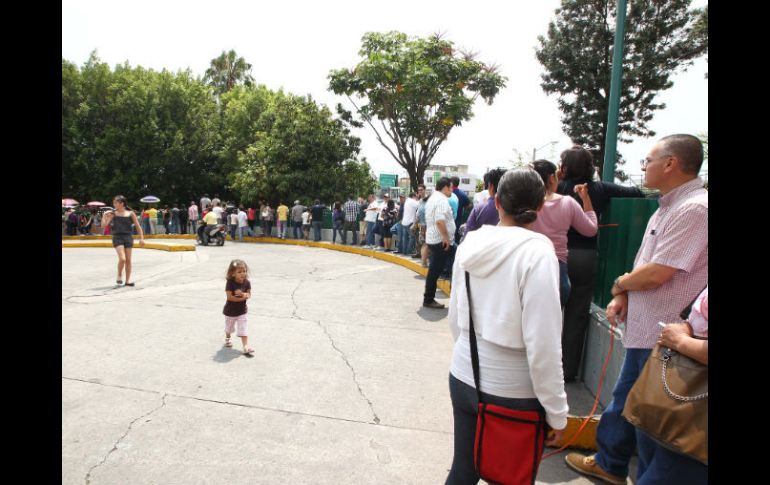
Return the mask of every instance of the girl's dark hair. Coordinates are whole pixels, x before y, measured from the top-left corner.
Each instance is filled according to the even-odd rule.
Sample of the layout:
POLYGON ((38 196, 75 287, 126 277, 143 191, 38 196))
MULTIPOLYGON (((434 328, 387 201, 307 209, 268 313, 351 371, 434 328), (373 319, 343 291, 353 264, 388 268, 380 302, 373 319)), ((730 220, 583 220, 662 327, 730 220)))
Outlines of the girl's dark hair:
POLYGON ((593 162, 594 158, 591 152, 578 145, 576 145, 571 148, 562 152, 560 157, 561 159, 561 169, 565 180, 572 179, 582 179, 593 180, 595 170, 593 162))
POLYGON ((335 201, 335 207, 333 207, 337 210, 341 210, 341 202, 337 201, 336 203, 335 201))
POLYGON ((389 209, 393 209, 395 206, 395 202, 392 200, 388 200, 387 204, 387 208, 389 209))
POLYGON ((539 174, 544 184, 547 188, 549 181, 550 177, 556 173, 557 169, 555 164, 547 160, 542 159, 534 162, 532 164, 533 169, 539 174))
POLYGON ((529 168, 507 170, 501 179, 496 194, 501 206, 505 213, 511 215, 517 224, 522 225, 534 222, 537 218, 537 211, 543 202, 545 195, 545 188, 541 176, 534 170, 529 168))
POLYGON ((248 270, 249 272, 248 266, 243 260, 237 259, 233 259, 228 267, 226 275, 226 280, 233 280, 235 272, 239 267, 245 267, 247 279, 248 277, 248 270))
POLYGON ((125 209, 125 210, 132 211, 132 210, 127 204, 127 200, 125 196, 121 195, 116 195, 112 200, 120 202, 124 205, 125 209))

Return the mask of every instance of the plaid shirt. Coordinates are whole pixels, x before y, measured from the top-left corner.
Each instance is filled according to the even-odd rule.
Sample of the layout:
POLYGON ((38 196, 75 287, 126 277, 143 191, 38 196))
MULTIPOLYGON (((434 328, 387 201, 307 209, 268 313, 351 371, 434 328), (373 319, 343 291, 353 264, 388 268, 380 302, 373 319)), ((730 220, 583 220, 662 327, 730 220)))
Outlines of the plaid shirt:
POLYGON ((678 314, 704 289, 708 281, 708 193, 703 187, 703 181, 697 177, 661 197, 659 209, 653 214, 648 223, 645 234, 634 263, 634 268, 647 263, 655 263, 678 269, 670 280, 655 289, 628 292, 628 311, 626 327, 623 336, 623 343, 626 348, 650 349, 654 347, 661 330, 657 322, 669 323, 682 321, 678 314))
POLYGON ((359 211, 360 211, 360 207, 358 203, 353 200, 349 200, 344 204, 345 220, 347 222, 355 222, 359 211))

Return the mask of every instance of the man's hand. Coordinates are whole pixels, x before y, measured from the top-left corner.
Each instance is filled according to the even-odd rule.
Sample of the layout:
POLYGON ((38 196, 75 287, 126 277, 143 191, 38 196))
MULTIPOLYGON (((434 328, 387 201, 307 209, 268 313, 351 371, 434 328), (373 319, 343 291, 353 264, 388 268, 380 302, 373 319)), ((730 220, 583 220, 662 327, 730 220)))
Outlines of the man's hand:
POLYGON ((446 238, 442 238, 442 246, 443 250, 448 251, 449 247, 451 246, 451 242, 446 238))
POLYGON ((628 310, 628 297, 627 293, 622 293, 615 296, 606 309, 606 315, 608 320, 611 324, 616 325, 621 322, 625 322, 628 310))

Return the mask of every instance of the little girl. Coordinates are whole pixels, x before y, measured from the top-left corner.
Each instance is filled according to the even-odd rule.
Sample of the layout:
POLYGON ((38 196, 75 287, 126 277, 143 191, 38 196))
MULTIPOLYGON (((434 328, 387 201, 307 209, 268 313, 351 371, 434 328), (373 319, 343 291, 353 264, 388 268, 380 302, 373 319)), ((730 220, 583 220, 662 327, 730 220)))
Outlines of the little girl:
POLYGON ((225 292, 226 292, 226 302, 223 311, 225 317, 225 347, 232 347, 231 339, 231 335, 234 329, 237 329, 235 334, 241 338, 243 346, 243 353, 248 357, 253 357, 254 350, 248 346, 247 321, 247 310, 246 300, 250 299, 251 285, 247 278, 248 272, 248 267, 244 261, 235 258, 229 265, 226 277, 227 281, 225 292))

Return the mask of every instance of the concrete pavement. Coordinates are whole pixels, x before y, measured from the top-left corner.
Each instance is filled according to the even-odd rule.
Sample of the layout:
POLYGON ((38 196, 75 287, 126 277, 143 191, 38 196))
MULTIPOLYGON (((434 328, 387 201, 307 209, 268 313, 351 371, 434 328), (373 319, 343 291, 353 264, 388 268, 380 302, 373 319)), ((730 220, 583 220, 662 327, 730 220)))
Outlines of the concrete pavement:
MULTIPOLYGON (((314 248, 228 242, 224 247, 199 247, 193 252, 134 251, 134 288, 114 288, 116 258, 114 250, 97 248, 62 249, 62 484, 432 484, 443 483, 452 460, 452 414, 447 382, 452 343, 445 312, 421 308, 423 277, 385 261, 314 248), (249 336, 256 357, 243 357, 237 337, 233 349, 223 348, 224 273, 232 258, 244 259, 250 266, 249 336)), ((542 463, 538 483, 599 483, 576 476, 557 455, 542 463)))

